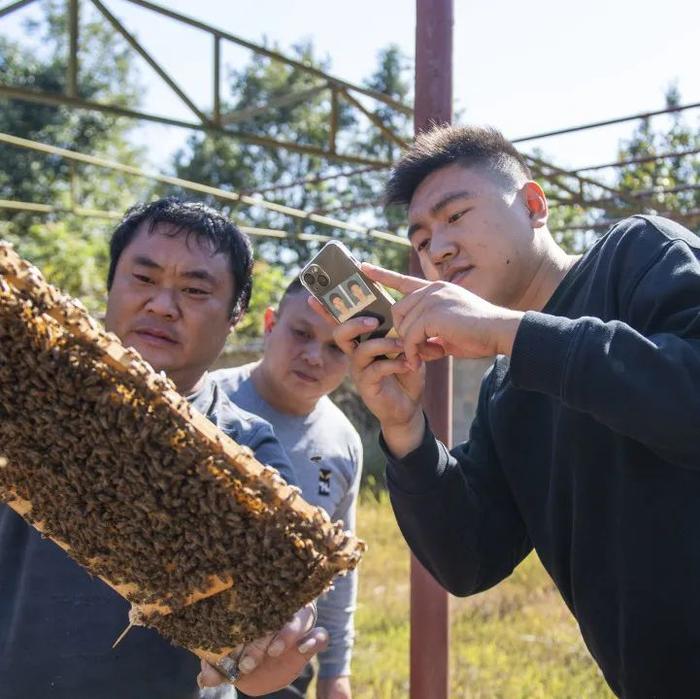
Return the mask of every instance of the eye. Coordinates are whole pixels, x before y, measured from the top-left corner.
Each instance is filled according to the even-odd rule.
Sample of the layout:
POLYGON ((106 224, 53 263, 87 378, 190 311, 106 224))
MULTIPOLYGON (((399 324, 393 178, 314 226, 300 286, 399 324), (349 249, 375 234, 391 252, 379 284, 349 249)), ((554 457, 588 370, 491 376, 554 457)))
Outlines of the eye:
POLYGON ((292 331, 296 338, 307 340, 311 337, 310 333, 302 329, 295 328, 292 331))
POLYGON ((338 345, 334 343, 333 343, 329 345, 329 348, 332 352, 337 353, 341 353, 342 355, 342 351, 338 345))
POLYGON ((206 290, 195 287, 188 287, 182 290, 188 294, 194 296, 206 296, 211 293, 206 290))
POLYGON ((449 223, 453 223, 460 219, 467 211, 468 210, 461 210, 449 216, 448 221, 449 223))
POLYGON ((153 280, 149 277, 145 275, 141 274, 134 273, 133 276, 136 280, 142 283, 147 284, 152 284, 153 280))
POLYGON ((428 247, 430 242, 430 238, 427 237, 417 242, 415 248, 417 252, 420 252, 424 250, 428 247))

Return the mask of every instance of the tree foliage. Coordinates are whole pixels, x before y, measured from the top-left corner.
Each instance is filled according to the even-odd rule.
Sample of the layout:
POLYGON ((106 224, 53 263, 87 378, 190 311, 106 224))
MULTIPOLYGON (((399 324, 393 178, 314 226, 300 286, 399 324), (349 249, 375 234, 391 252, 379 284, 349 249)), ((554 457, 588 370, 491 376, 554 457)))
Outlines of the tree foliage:
POLYGON ((283 268, 278 265, 271 264, 259 258, 254 265, 253 277, 254 281, 250 305, 248 310, 235 328, 235 332, 230 341, 234 343, 247 342, 262 335, 265 309, 270 306, 276 307, 287 285, 287 281, 283 268))
MULTIPOLYGON (((107 235, 113 224, 110 220, 87 218, 70 213, 73 203, 82 208, 120 212, 133 203, 138 186, 132 178, 89 166, 73 165, 61 158, 0 144, 0 198, 54 206, 59 210, 47 216, 3 209, 0 224, 0 236, 13 242, 21 253, 45 269, 49 280, 84 298, 90 307, 97 308, 103 302, 107 235)), ((25 138, 91 154, 96 154, 130 164, 137 164, 141 153, 128 142, 128 124, 125 120, 104 114, 0 98, 0 131, 25 138)), ((67 33, 64 3, 52 1, 43 3, 43 19, 27 26, 31 43, 23 44, 0 37, 0 72, 7 84, 52 92, 64 92, 67 76, 67 33)), ((127 107, 137 106, 138 84, 130 53, 120 38, 92 15, 83 12, 80 30, 81 43, 78 93, 86 99, 101 100, 127 107)))
MULTIPOLYGON (((326 213, 336 218, 384 228, 390 226, 379 203, 386 171, 373 171, 338 164, 316 155, 254 145, 219 136, 197 134, 190 138, 185 148, 176 154, 174 166, 179 177, 206 182, 224 189, 252 193, 262 189, 266 200, 307 211, 326 213), (327 180, 323 178, 356 169, 364 170, 358 174, 327 180), (320 181, 302 182, 311 177, 320 181)), ((235 124, 237 129, 265 137, 321 148, 326 148, 330 137, 331 100, 327 89, 301 101, 264 110, 235 124)), ((230 97, 223 106, 222 112, 239 112, 263 105, 281 96, 296 92, 305 92, 319 84, 318 79, 298 69, 256 55, 248 64, 231 72, 229 81, 230 97)), ((345 153, 390 161, 398 157, 398 146, 388 142, 364 116, 341 98, 338 113, 338 148, 345 153)), ((395 46, 380 52, 376 71, 364 82, 367 86, 400 100, 406 100, 410 92, 406 76, 408 65, 395 46)), ((290 234, 334 234, 338 232, 258 207, 231 207, 231 215, 242 224, 286 231, 290 234)), ((283 240, 255 239, 257 253, 266 260, 292 271, 314 253, 322 243, 293 238, 283 240)), ((368 240, 358 235, 347 241, 358 256, 405 267, 407 250, 376 240, 368 240)), ((409 119, 377 101, 372 107, 376 116, 406 138, 410 130, 409 119)), ((294 57, 299 61, 326 71, 329 65, 315 56, 312 44, 308 42, 294 47, 294 57)))
MULTIPOLYGON (((630 212, 639 207, 673 218, 687 219, 696 231, 700 230, 700 158, 697 152, 683 156, 643 161, 649 158, 665 154, 700 150, 700 124, 694 128, 688 124, 682 112, 674 112, 668 118, 671 124, 665 129, 653 129, 650 119, 642 120, 632 136, 621 144, 619 160, 636 159, 642 161, 626 165, 618 171, 616 187, 635 202, 630 206, 629 200, 615 202, 618 210, 624 213, 630 212)), ((670 87, 666 94, 667 107, 672 108, 681 105, 681 96, 676 87, 670 87)))
MULTIPOLYGON (((613 169, 605 181, 601 171, 581 173, 603 182, 609 189, 588 189, 595 192, 594 203, 585 208, 578 205, 554 204, 550 218, 550 226, 561 245, 573 252, 581 252, 613 223, 622 218, 639 213, 657 214, 676 220, 697 233, 700 233, 700 154, 700 125, 693 126, 680 111, 661 117, 641 119, 630 137, 620 142, 617 157, 620 166, 613 169), (673 157, 660 157, 668 154, 680 154, 673 157)), ((572 185, 570 179, 559 177, 548 183, 545 189, 553 202, 568 198, 568 193, 563 187, 572 185)), ((681 97, 676 87, 672 86, 666 91, 666 106, 672 108, 681 104, 681 97)))

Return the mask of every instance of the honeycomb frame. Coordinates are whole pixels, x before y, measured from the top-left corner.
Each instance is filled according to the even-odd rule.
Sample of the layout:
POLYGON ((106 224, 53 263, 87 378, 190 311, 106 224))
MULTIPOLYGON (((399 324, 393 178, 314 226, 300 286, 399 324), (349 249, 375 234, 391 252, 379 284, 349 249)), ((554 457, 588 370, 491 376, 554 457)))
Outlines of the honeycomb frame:
POLYGON ((130 623, 156 628, 164 637, 216 665, 241 645, 281 627, 296 611, 330 587, 334 577, 356 567, 366 545, 331 521, 323 509, 311 506, 271 468, 258 462, 249 448, 239 445, 189 405, 165 376, 157 373, 133 349, 124 347, 114 334, 105 332, 80 303, 47 283, 37 269, 17 255, 10 245, 0 241, 0 499, 91 573, 98 576, 131 603, 130 623))

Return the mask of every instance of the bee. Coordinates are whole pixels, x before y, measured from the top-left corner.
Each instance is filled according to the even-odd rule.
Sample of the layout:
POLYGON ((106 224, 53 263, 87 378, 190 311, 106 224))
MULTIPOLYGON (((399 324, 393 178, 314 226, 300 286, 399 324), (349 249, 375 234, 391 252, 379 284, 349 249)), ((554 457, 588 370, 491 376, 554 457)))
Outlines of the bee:
POLYGON ((43 282, 38 271, 25 264, 4 243, 0 246, 0 498, 11 490, 32 503, 27 520, 43 523, 46 534, 69 544, 71 556, 90 570, 115 584, 130 583, 128 598, 136 603, 166 601, 176 611, 143 619, 177 644, 218 650, 254 638, 282 625, 293 612, 328 586, 333 573, 357 562, 359 545, 352 554, 337 555, 348 548, 348 537, 329 522, 325 511, 302 510, 298 489, 285 489, 280 497, 283 481, 274 470, 256 463, 253 452, 223 436, 200 431, 190 407, 168 378, 156 374, 133 350, 122 348, 114 335, 104 333, 82 307, 43 282), (235 587, 190 605, 185 604, 193 589, 206 590, 212 575, 234 577, 235 587))

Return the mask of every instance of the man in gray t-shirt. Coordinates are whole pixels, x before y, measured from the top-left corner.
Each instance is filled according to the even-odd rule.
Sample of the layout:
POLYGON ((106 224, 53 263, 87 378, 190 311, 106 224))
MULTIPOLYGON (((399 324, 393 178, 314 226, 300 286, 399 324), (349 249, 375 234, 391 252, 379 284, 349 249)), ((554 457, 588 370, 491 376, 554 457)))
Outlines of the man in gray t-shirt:
MULTIPOLYGON (((263 358, 260 362, 214 372, 212 376, 236 405, 265 419, 271 423, 292 464, 296 481, 306 501, 324 508, 333 520, 342 520, 346 529, 354 530, 356 503, 362 467, 362 446, 359 436, 348 420, 326 395, 341 384, 347 369, 346 359, 333 340, 331 327, 307 305, 308 293, 296 279, 286 290, 277 312, 268 308, 265 318, 265 342, 263 358)), ((319 655, 318 699, 349 699, 351 695, 349 676, 354 633, 353 618, 357 588, 357 576, 355 572, 336 580, 334 587, 318 601, 319 624, 328 630, 330 638, 329 648, 319 655)), ((305 696, 312 674, 308 669, 292 686, 268 696, 277 699, 305 696)))

